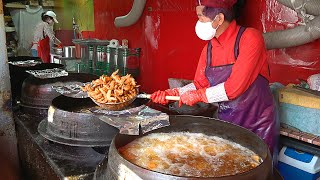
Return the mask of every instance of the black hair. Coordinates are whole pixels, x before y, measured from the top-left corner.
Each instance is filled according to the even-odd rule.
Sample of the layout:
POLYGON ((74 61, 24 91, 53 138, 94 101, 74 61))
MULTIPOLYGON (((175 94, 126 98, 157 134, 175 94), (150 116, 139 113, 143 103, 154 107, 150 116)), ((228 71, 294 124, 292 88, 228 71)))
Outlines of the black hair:
POLYGON ((246 2, 246 0, 237 0, 237 1, 234 5, 233 7, 234 19, 238 20, 241 15, 241 11, 244 6, 245 6, 246 2))
POLYGON ((203 14, 208 17, 212 20, 220 13, 224 14, 225 20, 230 22, 235 19, 238 19, 240 16, 241 9, 244 7, 246 0, 237 0, 237 1, 232 8, 232 9, 219 8, 205 7, 203 11, 203 14))
POLYGON ((232 10, 221 8, 215 8, 209 7, 205 7, 203 11, 203 14, 208 17, 212 20, 214 20, 215 17, 220 13, 224 14, 225 20, 230 22, 234 19, 234 15, 232 10))
POLYGON ((47 15, 44 14, 47 12, 43 12, 41 15, 42 22, 43 20, 45 23, 48 19, 52 19, 53 21, 53 18, 47 15))

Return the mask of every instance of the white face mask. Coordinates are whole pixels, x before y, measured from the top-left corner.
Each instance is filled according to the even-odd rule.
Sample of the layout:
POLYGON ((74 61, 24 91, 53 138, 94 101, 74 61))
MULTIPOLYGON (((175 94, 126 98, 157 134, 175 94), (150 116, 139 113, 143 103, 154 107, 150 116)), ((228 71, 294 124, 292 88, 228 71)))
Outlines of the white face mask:
POLYGON ((214 28, 212 26, 212 22, 208 22, 202 23, 204 22, 197 21, 195 28, 196 33, 199 38, 203 40, 211 40, 216 34, 216 32, 219 26, 219 24, 217 28, 214 28))

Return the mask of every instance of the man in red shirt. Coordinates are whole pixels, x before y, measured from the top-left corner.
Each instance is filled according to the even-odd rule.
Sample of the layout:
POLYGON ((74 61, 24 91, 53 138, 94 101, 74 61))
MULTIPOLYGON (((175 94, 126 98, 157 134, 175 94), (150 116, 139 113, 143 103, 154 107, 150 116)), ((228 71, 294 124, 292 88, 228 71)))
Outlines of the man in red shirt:
POLYGON ((244 127, 255 133, 263 139, 268 145, 271 151, 275 141, 275 126, 273 97, 269 87, 269 72, 266 57, 266 50, 264 40, 261 32, 252 28, 239 27, 234 19, 232 8, 237 0, 198 0, 198 5, 196 8, 197 15, 199 19, 195 27, 196 33, 200 39, 208 41, 202 51, 193 83, 181 88, 170 89, 163 91, 157 91, 150 96, 153 102, 164 104, 168 103, 164 96, 180 96, 180 102, 191 106, 199 102, 214 103, 219 103, 218 118, 244 127))

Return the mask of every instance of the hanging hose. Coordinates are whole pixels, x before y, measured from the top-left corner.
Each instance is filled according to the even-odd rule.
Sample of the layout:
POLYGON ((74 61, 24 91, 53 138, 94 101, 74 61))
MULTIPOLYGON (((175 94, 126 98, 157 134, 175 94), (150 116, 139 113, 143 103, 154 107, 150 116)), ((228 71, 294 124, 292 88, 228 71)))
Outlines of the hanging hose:
POLYGON ((266 46, 268 50, 272 49, 292 47, 301 45, 306 44, 320 38, 320 15, 312 20, 305 26, 298 26, 294 28, 285 30, 266 33, 263 35, 265 40, 266 46))
POLYGON ((141 15, 142 15, 146 2, 146 0, 134 0, 132 8, 128 14, 124 16, 116 17, 114 23, 116 27, 127 27, 132 25, 137 22, 141 15))
POLYGON ((298 11, 303 8, 306 9, 306 13, 315 16, 320 15, 320 4, 319 0, 276 0, 280 3, 296 11, 298 11))
POLYGON ((298 46, 309 43, 315 40, 320 38, 320 15, 320 1, 318 0, 276 0, 286 6, 294 10, 305 19, 307 19, 306 24, 306 25, 297 26, 297 27, 290 29, 272 32, 265 33, 263 34, 265 41, 267 49, 286 48, 291 47, 298 46), (314 19, 310 20, 306 18, 306 14, 308 14, 316 16, 314 19))

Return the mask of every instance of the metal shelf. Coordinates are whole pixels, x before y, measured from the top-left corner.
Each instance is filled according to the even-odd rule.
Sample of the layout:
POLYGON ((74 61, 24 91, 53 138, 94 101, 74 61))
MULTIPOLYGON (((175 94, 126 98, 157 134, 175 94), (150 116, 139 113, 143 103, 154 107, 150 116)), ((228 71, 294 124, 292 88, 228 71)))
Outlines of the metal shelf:
POLYGON ((281 137, 280 135, 280 142, 281 144, 298 150, 302 151, 319 156, 320 156, 320 147, 315 145, 298 140, 293 138, 287 137, 282 135, 281 137))
POLYGON ((308 143, 312 145, 318 146, 320 149, 320 137, 316 135, 315 135, 300 131, 297 129, 292 128, 288 127, 281 127, 280 132, 281 135, 287 137, 303 142, 308 143))

